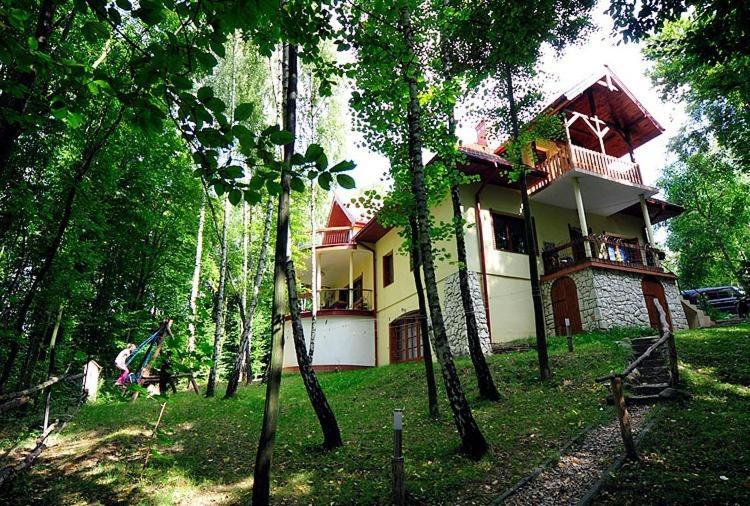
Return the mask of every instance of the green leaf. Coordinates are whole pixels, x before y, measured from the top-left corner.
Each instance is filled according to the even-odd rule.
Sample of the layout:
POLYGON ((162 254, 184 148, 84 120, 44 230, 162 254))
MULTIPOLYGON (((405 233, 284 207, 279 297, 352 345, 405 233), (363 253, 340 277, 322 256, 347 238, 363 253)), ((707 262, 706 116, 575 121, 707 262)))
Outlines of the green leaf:
POLYGON ((228 198, 231 204, 236 206, 242 199, 242 191, 236 188, 234 188, 228 193, 228 198))
POLYGON ((328 161, 327 156, 323 153, 320 155, 315 162, 316 166, 317 167, 319 171, 324 171, 327 169, 328 165, 328 161))
POLYGON ((65 121, 70 127, 75 129, 79 128, 82 124, 84 119, 82 114, 73 112, 69 112, 65 121))
POLYGON ((332 178, 331 174, 327 172, 323 172, 325 173, 321 173, 318 179, 318 182, 321 187, 327 191, 330 191, 331 188, 332 178))
POLYGON ((301 165, 306 162, 304 156, 298 153, 294 153, 291 158, 290 162, 292 166, 297 165, 301 165))
POLYGON ((347 171, 352 169, 356 167, 356 165, 353 161, 345 160, 338 163, 329 169, 329 172, 334 173, 347 171))
POLYGON ((306 190, 306 187, 304 182, 301 178, 297 177, 295 177, 291 179, 290 185, 292 190, 302 193, 306 190))
POLYGON ((252 205, 259 203, 261 200, 261 196, 260 192, 251 190, 245 190, 244 195, 244 197, 245 201, 252 205))
POLYGON ((291 132, 284 130, 279 130, 271 133, 270 139, 273 144, 282 146, 290 143, 294 140, 294 136, 291 132))
POLYGON ((199 89, 198 88, 197 95, 198 99, 204 102, 214 97, 214 93, 213 89, 209 86, 204 86, 199 89))
POLYGON ((228 167, 224 170, 226 177, 230 179, 237 179, 243 177, 244 171, 242 167, 237 165, 233 165, 228 167))
POLYGON ((282 188, 281 184, 276 181, 271 180, 267 180, 269 181, 266 181, 266 187, 270 195, 278 195, 282 192, 282 188))
POLYGON ((313 162, 317 160, 324 152, 323 148, 317 144, 310 144, 307 149, 305 153, 305 161, 309 162, 313 162))
POLYGON ((234 120, 239 122, 249 119, 253 112, 255 107, 253 103, 243 103, 238 105, 235 109, 234 114, 234 120))
POLYGON ((342 187, 346 189, 351 189, 355 188, 356 184, 355 180, 347 174, 340 174, 336 176, 337 183, 342 187))

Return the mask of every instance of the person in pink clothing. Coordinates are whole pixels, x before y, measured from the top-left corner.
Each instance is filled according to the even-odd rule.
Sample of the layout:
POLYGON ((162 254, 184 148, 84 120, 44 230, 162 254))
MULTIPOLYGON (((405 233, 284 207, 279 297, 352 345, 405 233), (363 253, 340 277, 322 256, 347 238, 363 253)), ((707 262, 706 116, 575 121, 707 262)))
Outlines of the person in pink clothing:
POLYGON ((135 344, 129 343, 126 348, 120 351, 115 360, 115 364, 117 368, 123 371, 115 383, 116 386, 123 386, 125 385, 130 371, 129 371, 127 363, 128 359, 136 348, 135 344))

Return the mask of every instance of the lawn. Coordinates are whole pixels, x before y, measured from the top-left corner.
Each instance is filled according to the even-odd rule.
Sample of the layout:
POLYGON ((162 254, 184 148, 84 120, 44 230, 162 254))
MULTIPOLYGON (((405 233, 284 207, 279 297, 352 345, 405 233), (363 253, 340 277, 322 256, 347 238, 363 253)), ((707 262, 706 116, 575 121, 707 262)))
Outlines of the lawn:
POLYGON ((618 473, 598 502, 604 504, 750 504, 750 325, 699 330, 678 334, 677 344, 680 355, 680 369, 684 387, 693 394, 692 400, 683 404, 666 404, 660 407, 655 427, 645 438, 641 453, 643 462, 627 465, 618 473))
MULTIPOLYGON (((427 419, 423 364, 415 363, 341 373, 320 374, 320 380, 337 415, 345 446, 326 454, 319 449, 320 432, 298 375, 283 376, 281 418, 274 458, 272 495, 274 504, 388 504, 392 442, 391 418, 393 408, 405 408, 404 441, 408 490, 415 504, 486 503, 551 455, 557 448, 588 425, 613 421, 613 410, 602 405, 604 390, 593 378, 623 367, 629 351, 617 342, 625 333, 577 335, 576 353, 567 353, 564 339, 552 338, 550 350, 555 379, 543 384, 538 382, 535 351, 492 356, 490 365, 504 399, 498 403, 479 402, 469 360, 460 358, 457 365, 477 419, 491 445, 492 453, 479 462, 472 462, 456 452, 458 441, 447 403, 441 402, 442 420, 436 423, 427 419)), ((157 399, 140 399, 135 402, 102 402, 84 407, 51 448, 46 451, 32 471, 18 478, 11 489, 0 494, 0 502, 47 504, 114 503, 159 504, 233 504, 247 501, 251 493, 252 471, 263 408, 264 386, 243 387, 235 400, 207 399, 185 391, 169 398, 162 423, 170 438, 156 445, 163 459, 153 459, 145 471, 140 468, 153 443, 149 438, 161 405, 157 399)), ((727 471, 733 481, 737 475, 727 471)))

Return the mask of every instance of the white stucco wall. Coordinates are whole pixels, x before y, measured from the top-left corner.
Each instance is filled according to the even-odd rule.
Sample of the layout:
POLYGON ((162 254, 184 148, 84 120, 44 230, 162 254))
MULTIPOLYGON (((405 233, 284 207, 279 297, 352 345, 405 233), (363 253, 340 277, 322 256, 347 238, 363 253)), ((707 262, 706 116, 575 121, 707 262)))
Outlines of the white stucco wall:
MULTIPOLYGON (((317 318, 315 348, 313 359, 313 366, 375 366, 375 348, 374 319, 370 316, 346 316, 330 316, 317 318)), ((291 325, 291 321, 285 321, 284 367, 297 367, 297 362, 291 325)), ((303 325, 306 341, 309 347, 310 325, 310 318, 303 318, 303 325)))

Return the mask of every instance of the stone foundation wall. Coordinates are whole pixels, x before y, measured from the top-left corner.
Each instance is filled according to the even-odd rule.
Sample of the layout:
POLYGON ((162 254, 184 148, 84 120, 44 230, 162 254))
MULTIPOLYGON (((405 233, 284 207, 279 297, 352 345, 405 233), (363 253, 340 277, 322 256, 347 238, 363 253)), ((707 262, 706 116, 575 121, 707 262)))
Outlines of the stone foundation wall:
MULTIPOLYGON (((447 335, 451 350, 454 355, 469 355, 465 315, 462 303, 458 271, 446 278, 444 289, 444 318, 447 335)), ((480 343, 484 354, 491 354, 491 348, 490 337, 482 293, 476 272, 469 271, 469 285, 474 305, 474 310, 477 322, 480 343)))
POLYGON ((675 330, 681 330, 689 328, 688 323, 681 301, 681 295, 676 280, 664 279, 666 280, 661 280, 665 292, 665 296, 670 309, 671 315, 672 325, 675 330))
MULTIPOLYGON (((587 268, 572 273, 568 276, 575 281, 583 331, 591 331, 616 327, 639 326, 650 326, 648 314, 641 284, 644 275, 614 270, 587 268)), ((687 321, 679 297, 679 291, 674 280, 659 279, 663 286, 675 329, 687 328, 687 321)), ((551 298, 552 281, 542 283, 542 293, 547 334, 554 335, 554 319, 551 298)))

